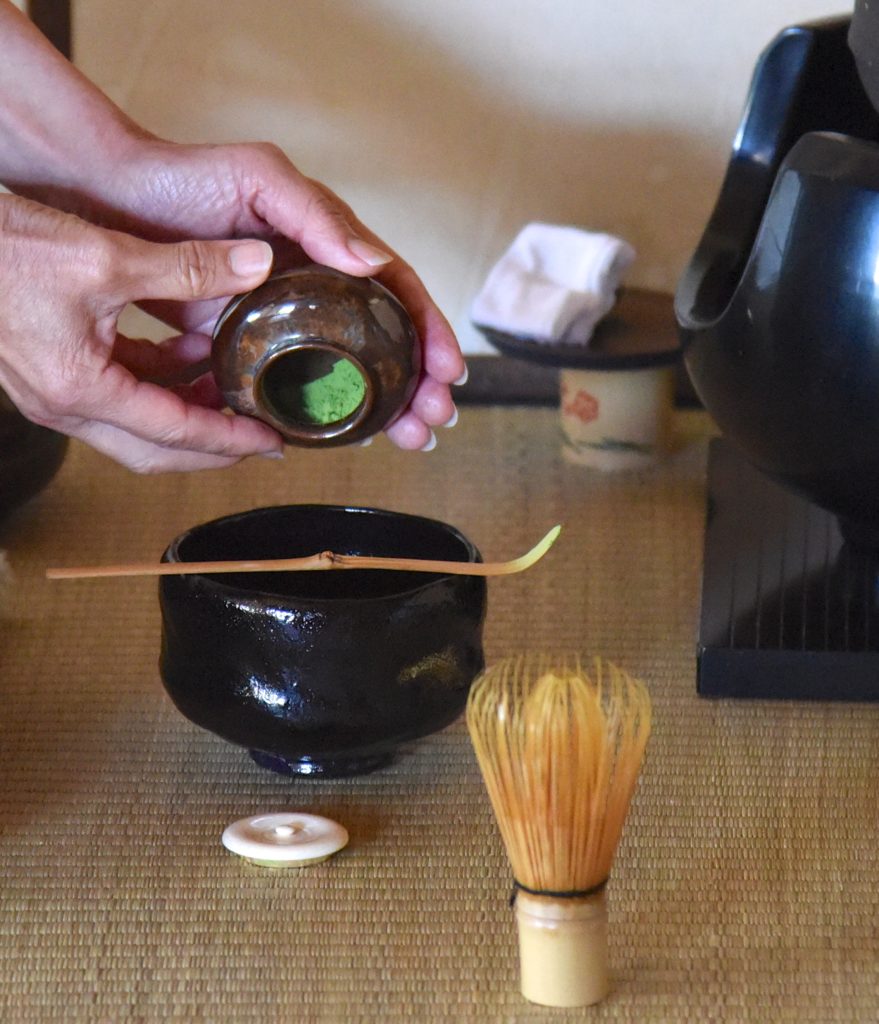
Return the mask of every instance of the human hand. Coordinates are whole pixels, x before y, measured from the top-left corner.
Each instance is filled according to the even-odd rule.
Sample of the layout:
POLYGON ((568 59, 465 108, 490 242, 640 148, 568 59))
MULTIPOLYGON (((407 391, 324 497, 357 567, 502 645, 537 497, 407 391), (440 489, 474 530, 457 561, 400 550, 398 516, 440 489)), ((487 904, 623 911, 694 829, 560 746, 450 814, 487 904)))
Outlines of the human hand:
POLYGON ((31 420, 80 439, 138 472, 224 467, 249 454, 280 452, 282 441, 275 431, 253 418, 225 415, 217 410, 222 401, 211 378, 189 379, 210 352, 210 337, 189 330, 158 346, 118 334, 117 319, 127 303, 143 300, 200 304, 255 287, 266 278, 271 262, 270 248, 262 241, 189 241, 159 244, 89 224, 76 217, 15 196, 2 195, 0 205, 0 383, 23 414, 31 420))
MULTIPOLYGON (((403 449, 417 449, 434 444, 432 427, 453 422, 456 413, 449 385, 461 379, 467 370, 453 332, 413 269, 372 233, 343 201, 325 186, 302 175, 278 148, 263 143, 215 146, 180 145, 138 135, 111 164, 101 180, 90 184, 103 207, 115 211, 119 226, 157 240, 212 238, 260 237, 268 239, 276 250, 276 265, 288 266, 307 259, 359 276, 372 275, 397 295, 412 317, 422 343, 423 374, 409 407, 386 431, 391 440, 403 449)), ((151 310, 184 331, 209 334, 224 303, 224 299, 169 307, 154 303, 151 310)))
MULTIPOLYGON (((462 378, 466 368, 454 335, 414 271, 358 220, 351 210, 326 187, 302 175, 278 148, 266 144, 180 145, 156 139, 137 126, 58 52, 9 0, 0 0, 0 26, 4 58, 0 65, 0 180, 14 193, 81 216, 94 223, 158 242, 180 242, 192 239, 264 238, 271 243, 281 268, 305 257, 356 275, 374 274, 398 296, 413 318, 422 343, 424 373, 408 410, 389 427, 387 433, 402 448, 421 448, 432 442, 432 426, 452 421, 455 412, 448 385, 462 378)), ((160 315, 185 333, 209 334, 227 297, 212 290, 212 300, 194 295, 180 305, 178 292, 169 296, 176 304, 153 306, 160 315)))

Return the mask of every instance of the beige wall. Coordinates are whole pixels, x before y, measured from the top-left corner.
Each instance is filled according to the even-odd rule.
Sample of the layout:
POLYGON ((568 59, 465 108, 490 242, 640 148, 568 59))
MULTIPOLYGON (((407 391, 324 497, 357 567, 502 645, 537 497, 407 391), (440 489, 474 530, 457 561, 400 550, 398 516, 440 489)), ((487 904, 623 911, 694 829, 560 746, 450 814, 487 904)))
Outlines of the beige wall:
POLYGON ((75 0, 75 37, 79 65, 151 130, 179 139, 273 139, 308 173, 323 179, 348 199, 366 221, 414 263, 457 328, 468 352, 484 346, 468 323, 467 306, 489 267, 523 222, 542 219, 610 231, 629 239, 639 251, 629 282, 672 290, 711 209, 757 54, 779 28, 850 8, 846 4, 787 0, 664 0, 386 0, 150 0, 75 0))

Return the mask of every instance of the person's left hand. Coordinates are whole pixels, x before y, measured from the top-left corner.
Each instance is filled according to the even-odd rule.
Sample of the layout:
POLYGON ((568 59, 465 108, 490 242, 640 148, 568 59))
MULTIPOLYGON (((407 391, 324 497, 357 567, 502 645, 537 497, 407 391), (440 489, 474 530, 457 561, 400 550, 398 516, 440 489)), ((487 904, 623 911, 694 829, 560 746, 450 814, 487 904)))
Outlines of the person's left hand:
MULTIPOLYGON (((181 145, 143 136, 132 144, 130 153, 106 171, 106 180, 91 184, 91 199, 98 202, 113 226, 156 240, 266 238, 274 246, 278 266, 308 259, 357 276, 373 275, 399 298, 412 317, 422 343, 423 376, 408 409, 387 430, 388 437, 402 449, 417 449, 434 446, 433 427, 453 423, 456 415, 449 385, 464 379, 467 369, 453 332, 413 269, 372 233, 343 201, 324 185, 302 175, 278 148, 270 144, 181 145)), ((225 300, 151 309, 181 331, 209 334, 225 300)))
POLYGON ((225 467, 248 455, 280 453, 281 437, 266 424, 249 417, 223 415, 218 408, 220 397, 212 378, 191 376, 210 350, 210 339, 201 334, 183 333, 159 345, 127 337, 118 331, 118 318, 125 305, 147 299, 191 303, 257 287, 268 275, 272 253, 265 241, 192 241, 158 244, 125 233, 101 228, 76 217, 19 197, 3 194, 0 203, 0 387, 29 420, 77 438, 139 473, 225 467))

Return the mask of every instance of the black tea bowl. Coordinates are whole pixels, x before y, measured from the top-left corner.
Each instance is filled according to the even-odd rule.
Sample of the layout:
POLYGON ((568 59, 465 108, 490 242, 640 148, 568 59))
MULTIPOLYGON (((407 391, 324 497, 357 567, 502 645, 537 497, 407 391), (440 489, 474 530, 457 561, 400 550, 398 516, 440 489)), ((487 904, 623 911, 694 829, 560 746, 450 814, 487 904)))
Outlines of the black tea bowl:
MULTIPOLYGON (((332 570, 175 575, 161 577, 159 591, 162 619, 161 676, 174 705, 192 722, 248 750, 259 765, 291 775, 335 777, 365 773, 390 763, 400 745, 444 728, 462 713, 471 683, 483 666, 482 631, 486 606, 486 583, 483 577, 380 570, 332 570)), ((480 562, 480 553, 457 529, 436 520, 380 509, 319 505, 293 505, 257 509, 201 524, 177 537, 165 551, 164 562, 297 558, 323 552, 480 562)))

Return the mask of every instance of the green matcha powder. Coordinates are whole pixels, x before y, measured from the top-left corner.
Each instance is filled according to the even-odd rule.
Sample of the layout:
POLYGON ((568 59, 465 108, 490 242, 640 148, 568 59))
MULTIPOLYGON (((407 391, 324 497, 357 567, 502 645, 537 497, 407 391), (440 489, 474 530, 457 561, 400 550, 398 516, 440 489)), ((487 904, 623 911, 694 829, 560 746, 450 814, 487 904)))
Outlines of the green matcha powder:
POLYGON ((352 362, 338 358, 327 373, 308 381, 290 382, 289 407, 296 410, 298 417, 304 422, 321 425, 336 423, 351 415, 362 403, 366 390, 364 378, 352 362))

